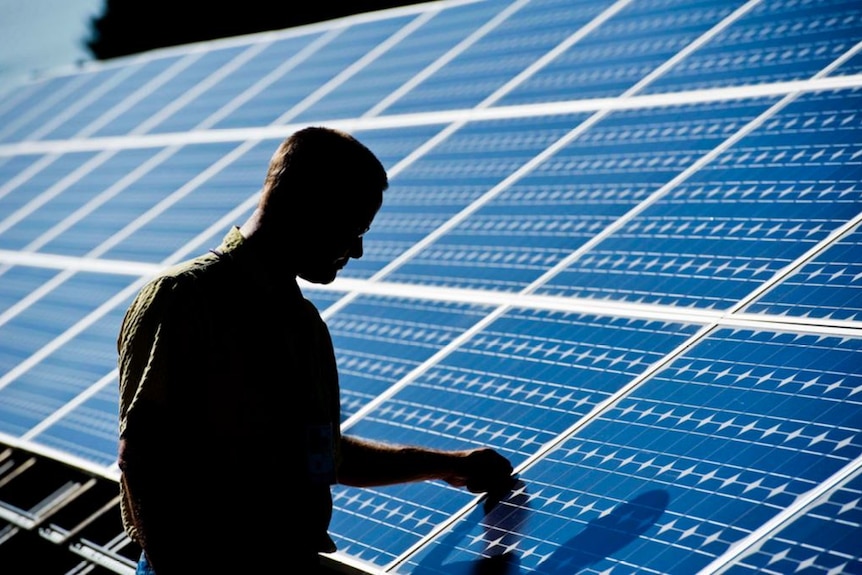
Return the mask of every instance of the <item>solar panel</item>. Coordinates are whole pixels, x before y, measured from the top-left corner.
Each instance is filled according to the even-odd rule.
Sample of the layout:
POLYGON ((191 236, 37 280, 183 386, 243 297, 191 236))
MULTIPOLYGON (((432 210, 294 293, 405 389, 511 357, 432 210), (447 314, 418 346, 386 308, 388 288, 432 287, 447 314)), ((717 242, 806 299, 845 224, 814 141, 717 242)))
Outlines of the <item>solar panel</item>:
MULTIPOLYGON (((214 247, 229 227, 242 222, 254 207, 269 157, 282 138, 305 124, 323 124, 351 131, 382 158, 391 182, 360 259, 330 286, 302 285, 331 328, 340 370, 345 431, 371 438, 448 448, 493 445, 517 465, 519 485, 501 500, 491 503, 437 481, 369 489, 334 487, 333 560, 358 571, 429 575, 435 573, 862 573, 860 481, 862 463, 862 326, 860 226, 862 222, 862 7, 850 0, 514 0, 444 0, 274 32, 145 53, 34 81, 3 94, 0 112, 0 440, 116 481, 116 334, 122 314, 142 282, 163 267, 214 247)), ((82 557, 94 553, 85 540, 72 547, 82 557)))

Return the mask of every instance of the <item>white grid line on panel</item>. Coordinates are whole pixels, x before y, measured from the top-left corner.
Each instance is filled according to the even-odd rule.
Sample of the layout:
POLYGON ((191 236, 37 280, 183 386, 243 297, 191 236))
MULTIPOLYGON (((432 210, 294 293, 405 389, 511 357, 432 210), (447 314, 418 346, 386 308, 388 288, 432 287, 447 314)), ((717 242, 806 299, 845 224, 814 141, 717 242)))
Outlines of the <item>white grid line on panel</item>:
MULTIPOLYGON (((448 110, 362 118, 323 120, 314 123, 349 131, 367 131, 449 124, 553 116, 592 112, 649 109, 718 102, 730 100, 780 97, 788 94, 857 88, 862 87, 862 74, 847 75, 787 81, 755 85, 681 91, 668 94, 651 94, 635 95, 624 98, 595 98, 545 103, 448 110)), ((241 142, 246 140, 279 139, 287 136, 306 124, 285 124, 251 128, 205 129, 201 126, 188 132, 59 140, 25 141, 12 144, 0 144, 0 157, 27 155, 161 147, 202 143, 241 142)), ((0 189, 0 194, 8 193, 5 186, 0 189)))
POLYGON ((344 32, 344 28, 337 28, 327 32, 311 42, 305 47, 255 83, 207 118, 198 128, 206 129, 214 125, 234 111, 282 77, 332 41, 344 32))
POLYGON ((273 124, 284 124, 312 106, 326 95, 371 63, 380 56, 388 51, 416 30, 420 28, 428 21, 435 16, 437 12, 428 11, 421 14, 360 58, 345 68, 339 73, 300 101, 279 117, 273 124))
POLYGON ((392 93, 362 115, 362 117, 376 117, 389 106, 455 58, 501 24, 528 3, 531 0, 517 0, 448 51, 415 75, 392 93))
POLYGON ((109 78, 86 94, 87 95, 64 109, 64 111, 32 133, 29 137, 35 140, 50 132, 67 120, 72 117, 110 91, 135 72, 136 68, 132 66, 128 66, 117 71, 109 78))
POLYGON ((189 103, 212 88, 220 81, 239 69, 267 48, 268 44, 260 42, 252 45, 200 82, 192 87, 180 97, 172 101, 161 109, 154 115, 145 120, 129 133, 133 134, 145 134, 164 120, 172 115, 189 103))
POLYGON ((862 469, 862 458, 858 458, 848 464, 830 478, 801 496, 792 504, 744 538, 731 546, 729 550, 714 560, 698 573, 701 575, 717 575, 723 573, 733 566, 734 562, 753 550, 756 551, 759 546, 770 536, 828 496, 830 491, 844 482, 855 473, 862 469))
MULTIPOLYGON (((176 77, 201 58, 205 54, 201 53, 192 53, 179 59, 170 66, 105 112, 77 133, 76 136, 85 138, 103 128, 122 114, 132 108, 152 92, 172 79, 176 77)), ((34 139, 40 138, 42 134, 40 133, 34 139)))
MULTIPOLYGON (((85 83, 88 78, 83 74, 77 76, 64 85, 63 88, 54 92, 44 99, 36 106, 31 107, 26 113, 22 114, 3 128, 0 132, 0 138, 4 138, 8 134, 14 132, 20 126, 25 124, 60 102, 66 101, 70 94, 77 90, 81 84, 85 83)), ((2 188, 0 188, 0 197, 3 197, 2 188)))

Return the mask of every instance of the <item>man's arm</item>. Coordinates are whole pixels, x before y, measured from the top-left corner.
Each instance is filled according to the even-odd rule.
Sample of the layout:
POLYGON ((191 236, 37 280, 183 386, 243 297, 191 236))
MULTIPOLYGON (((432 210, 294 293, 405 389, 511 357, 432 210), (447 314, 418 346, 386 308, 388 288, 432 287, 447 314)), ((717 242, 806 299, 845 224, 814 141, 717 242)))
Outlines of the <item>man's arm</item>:
POLYGON ((118 365, 120 385, 120 425, 118 463, 120 468, 126 520, 132 524, 137 541, 146 551, 149 560, 160 575, 191 572, 195 565, 187 541, 194 536, 200 521, 198 499, 193 479, 206 476, 206 470, 196 464, 199 460, 189 422, 194 413, 194 406, 187 403, 175 405, 179 387, 190 380, 185 359, 197 357, 186 348, 191 338, 186 332, 189 322, 185 314, 190 306, 176 301, 175 278, 164 276, 142 289, 124 318, 118 338, 118 365))
POLYGON ((491 448, 482 448, 446 451, 414 446, 387 445, 351 436, 343 436, 341 446, 341 462, 338 472, 338 482, 345 485, 360 487, 367 487, 428 480, 443 480, 456 487, 465 487, 473 493, 501 493, 509 490, 514 482, 512 465, 507 459, 491 448))

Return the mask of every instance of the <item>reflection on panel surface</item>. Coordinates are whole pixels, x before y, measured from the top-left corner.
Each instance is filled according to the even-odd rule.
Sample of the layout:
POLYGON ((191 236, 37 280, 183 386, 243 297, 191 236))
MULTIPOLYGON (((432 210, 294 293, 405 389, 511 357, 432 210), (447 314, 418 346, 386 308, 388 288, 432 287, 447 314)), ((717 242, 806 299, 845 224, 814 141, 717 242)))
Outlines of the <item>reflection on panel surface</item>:
MULTIPOLYGON (((348 432, 382 441, 450 448, 490 445, 504 453, 516 464, 520 464, 686 339, 697 327, 689 325, 514 309, 483 328, 350 427, 348 432)), ((383 564, 402 553, 445 517, 470 501, 470 495, 435 482, 391 487, 372 491, 339 489, 332 532, 337 540, 348 546, 346 552, 383 564)))
POLYGON ((482 563, 518 565, 516 572, 558 574, 575 572, 579 569, 674 573, 694 573, 862 454, 862 405, 854 395, 862 384, 858 369, 862 340, 722 329, 707 337, 521 473, 522 485, 484 518, 478 508, 418 552, 398 573, 470 573, 482 563))

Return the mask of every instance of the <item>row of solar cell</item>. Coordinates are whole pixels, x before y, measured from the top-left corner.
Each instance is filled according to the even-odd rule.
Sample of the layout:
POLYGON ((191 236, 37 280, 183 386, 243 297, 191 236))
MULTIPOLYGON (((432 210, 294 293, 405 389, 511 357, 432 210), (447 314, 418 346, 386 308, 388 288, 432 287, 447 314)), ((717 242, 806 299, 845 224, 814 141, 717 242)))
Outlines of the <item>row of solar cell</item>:
MULTIPOLYGON (((406 573, 471 573, 479 563, 514 562, 530 572, 559 573, 574 561, 588 565, 619 565, 673 572, 682 565, 690 573, 705 564, 859 455, 859 402, 851 399, 862 383, 852 366, 858 363, 859 341, 854 339, 724 330, 695 346, 553 451, 522 471, 520 487, 487 515, 479 507, 397 570, 406 573)), ((444 445, 462 445, 466 439, 498 445, 519 458, 518 446, 542 447, 544 439, 528 425, 532 417, 515 407, 505 410, 480 407, 472 417, 463 410, 464 400, 439 393, 445 390, 458 395, 471 388, 484 401, 516 401, 517 395, 563 399, 557 383, 524 380, 514 387, 494 380, 492 373, 508 378, 513 363, 497 364, 494 356, 502 350, 515 362, 556 361, 546 350, 558 347, 556 335, 566 342, 583 335, 600 343, 627 328, 635 345, 659 334, 685 336, 689 326, 517 311, 475 342, 491 361, 487 373, 457 378, 436 377, 433 385, 409 389, 360 423, 363 434, 401 437, 444 445), (607 336, 596 339, 594 329, 603 324, 607 336), (535 332, 537 342, 526 345, 519 341, 535 332)), ((335 530, 343 551, 383 566, 471 500, 465 493, 432 483, 391 490, 336 490, 335 530), (354 527, 360 516, 363 528, 354 527)), ((110 436, 112 418, 92 411, 96 404, 113 405, 116 386, 112 381, 60 424, 63 436, 44 433, 47 443, 82 453, 95 449, 97 437, 83 435, 74 446, 67 443, 82 427, 102 418, 102 439, 110 436)), ((816 516, 852 540, 853 526, 843 514, 858 508, 851 499, 816 516)), ((841 550, 818 553, 816 565, 834 566, 841 550)), ((571 393, 586 393, 591 383, 579 379, 571 393)), ((656 352, 665 354, 665 345, 652 340, 656 352)), ((806 526, 793 523, 787 529, 792 533, 806 526)), ((581 352, 573 365, 591 356, 581 352)), ((565 400, 554 404, 564 412, 565 400)), ((409 308, 404 300, 396 308, 409 308)))
POLYGON ((131 59, 127 64, 49 80, 21 88, 27 97, 6 96, 8 104, 0 109, 0 142, 260 126, 290 122, 316 122, 371 113, 408 113, 453 108, 620 96, 689 45, 693 51, 638 91, 659 92, 809 78, 862 41, 862 15, 852 1, 833 2, 828 6, 773 1, 716 3, 688 0, 674 2, 580 2, 478 2, 426 9, 430 11, 333 26, 325 32, 301 29, 278 38, 265 36, 211 50, 182 50, 131 59), (548 53, 554 56, 543 66, 508 84, 548 53), (608 6, 611 12, 594 27, 590 23, 608 6), (393 96, 387 107, 373 107, 393 96))
MULTIPOLYGON (((397 573, 473 573, 478 562, 514 560, 526 572, 555 573, 570 572, 572 560, 599 571, 615 567, 654 572, 696 572, 855 460, 862 454, 860 404, 854 396, 862 384, 857 370, 862 339, 723 329, 706 336, 624 397, 612 403, 547 454, 521 469, 521 488, 485 517, 478 508, 414 554, 397 573)), ((485 404, 470 412, 465 385, 440 377, 424 391, 412 383, 350 428, 364 435, 448 446, 456 444, 492 444, 520 463, 554 437, 546 422, 555 418, 531 413, 529 406, 492 408, 485 404)), ((469 504, 468 498, 442 484, 421 484, 357 493, 345 487, 337 491, 334 530, 345 552, 383 566, 404 554, 446 516, 469 504)), ((519 393, 540 397, 562 394, 556 381, 511 384, 512 365, 502 365, 489 349, 487 367, 478 359, 469 364, 485 374, 467 374, 470 384, 485 379, 482 402, 510 401, 519 393)), ((608 390, 595 387, 608 376, 598 370, 596 379, 582 378, 581 360, 572 360, 573 397, 598 397, 608 390)), ((667 336, 654 346, 659 353, 667 353, 692 326, 664 326, 649 334, 667 336)), ((523 323, 506 334, 515 340, 531 334, 523 323)), ((556 318, 571 328, 587 319, 556 318)), ((511 361, 528 362, 529 346, 511 361)), ((633 329, 632 343, 643 343, 645 334, 633 329)), ((565 341, 577 341, 585 332, 566 333, 565 341)), ((578 415, 561 410, 557 416, 577 421, 578 415)), ((605 363, 619 350, 605 349, 605 363)), ((501 334, 489 329, 497 341, 505 345, 501 334)), ((542 331, 548 323, 535 320, 542 331)))
MULTIPOLYGON (((522 290, 655 192, 651 205, 594 248, 584 253, 539 289, 547 293, 727 308, 855 215, 859 197, 856 155, 860 147, 855 90, 804 95, 725 150, 715 151, 766 106, 761 103, 673 108, 668 121, 642 110, 611 114, 528 170, 524 168, 579 125, 572 117, 467 124, 397 174, 369 239, 366 257, 344 273, 365 278, 391 264, 411 245, 433 233, 440 237, 385 276, 393 280, 501 290, 522 290), (446 222, 467 208, 474 212, 451 228, 446 222), (709 153, 712 157, 694 172, 681 175, 709 153), (776 201, 783 206, 781 218, 771 215, 776 201), (577 186, 560 187, 575 176, 577 186), (729 280, 738 289, 726 291, 729 280), (686 276, 687 286, 675 281, 686 276)), ((9 215, 0 222, 0 245, 5 249, 43 250, 49 253, 115 259, 131 257, 166 262, 174 247, 189 242, 244 202, 252 201, 259 188, 256 173, 267 159, 276 141, 257 143, 195 145, 178 148, 62 155, 42 161, 44 168, 32 174, 16 161, 5 166, 24 170, 4 174, 16 184, 0 200, 9 215)), ((390 165, 418 142, 415 133, 398 140, 399 130, 360 133, 373 149, 379 142, 390 165)))
MULTIPOLYGON (((12 382, 10 374, 16 374, 19 366, 31 361, 32 356, 56 339, 61 337, 69 330, 74 330, 78 321, 86 317, 93 317, 90 315, 108 296, 113 296, 115 292, 105 293, 105 289, 116 289, 119 293, 131 280, 123 280, 116 287, 98 278, 99 289, 92 289, 91 284, 97 281, 86 282, 86 276, 72 276, 67 272, 54 277, 51 282, 40 285, 30 284, 28 288, 17 292, 27 299, 8 301, 7 310, 2 317, 2 324, 0 328, 9 341, 14 341, 15 345, 10 347, 4 360, 6 363, 4 373, 7 386, 12 382), (58 315, 52 312, 59 307, 65 310, 63 315, 58 315), (76 306, 66 306, 70 298, 76 302, 76 306), (79 310, 73 318, 67 311, 79 310), (91 301, 88 295, 97 294, 95 301, 91 301), (83 287, 75 285, 85 279, 83 287), (72 294, 70 297, 64 294, 72 294), (27 305, 21 305, 26 301, 27 305)), ((777 192, 782 201, 787 201, 791 207, 800 204, 806 213, 800 213, 799 218, 791 219, 787 225, 791 225, 804 233, 799 237, 804 238, 813 234, 818 234, 822 237, 843 221, 837 219, 831 223, 831 228, 824 228, 824 222, 829 222, 823 216, 832 211, 853 215, 858 204, 858 192, 850 187, 836 189, 832 181, 826 181, 827 186, 821 191, 813 184, 801 189, 791 181, 787 186, 782 186, 777 192), (813 222, 814 228, 809 229, 805 227, 807 223, 803 216, 812 214, 811 210, 814 205, 822 211, 813 215, 820 216, 813 222)), ((711 237, 718 241, 726 242, 728 236, 721 236, 718 231, 707 224, 715 218, 716 203, 721 207, 719 202, 721 187, 710 181, 699 183, 690 196, 699 201, 690 202, 688 196, 676 193, 668 204, 674 209, 679 209, 690 204, 696 208, 702 206, 709 211, 707 216, 703 217, 703 226, 706 230, 705 237, 711 237), (699 190, 712 190, 706 195, 709 201, 700 201, 700 195, 699 190)), ((757 196, 758 189, 748 186, 743 193, 739 193, 739 185, 735 182, 748 182, 751 178, 733 178, 734 185, 730 190, 731 198, 723 213, 737 206, 750 214, 752 204, 757 196)), ((653 261, 640 257, 645 270, 652 268, 665 268, 663 277, 659 273, 653 274, 680 289, 679 280, 682 276, 680 270, 670 270, 675 273, 666 272, 667 266, 660 256, 665 252, 655 249, 653 261)), ((598 263, 605 266, 618 267, 621 253, 626 254, 623 250, 602 253, 598 250, 594 256, 587 255, 581 258, 580 262, 591 263, 598 263)), ((91 197, 85 196, 81 199, 76 199, 77 204, 67 203, 55 212, 45 208, 51 202, 41 203, 40 210, 25 208, 23 209, 34 214, 39 214, 39 218, 56 213, 78 213, 72 208, 92 201, 91 197)), ((141 230, 138 224, 144 215, 134 212, 124 218, 122 213, 118 212, 116 219, 134 222, 136 233, 130 235, 136 240, 152 247, 158 247, 159 242, 146 241, 149 236, 141 230)), ((18 424, 22 425, 21 430, 28 427, 20 421, 32 423, 47 413, 54 411, 50 406, 44 411, 31 412, 30 418, 17 413, 9 416, 8 423, 14 430, 18 424)), ((765 227, 764 222, 770 223, 769 217, 764 216, 755 221, 757 227, 765 230, 765 239, 773 239, 776 234, 787 236, 787 232, 782 231, 782 223, 779 219, 772 227, 765 227)), ((217 237, 214 233, 206 234, 206 228, 200 229, 200 222, 195 218, 187 218, 188 226, 196 226, 185 232, 188 238, 201 237, 207 238, 211 242, 217 241, 217 237)), ((454 142, 453 149, 457 151, 470 146, 470 130, 465 130, 465 140, 458 140, 463 132, 459 132, 446 143, 454 142)), ((833 120, 828 123, 842 126, 844 134, 853 133, 854 127, 852 123, 840 121, 835 123, 834 118, 841 118, 840 114, 831 114, 827 116, 833 120)), ((200 163, 192 163, 190 168, 175 170, 182 178, 204 169, 200 163)), ((823 125, 828 122, 822 121, 819 125, 816 121, 807 123, 808 131, 798 132, 793 132, 793 135, 816 133, 813 128, 820 128, 820 132, 826 129, 823 125)), ((512 136, 503 136, 502 142, 512 145, 516 151, 521 149, 519 134, 516 133, 512 136)), ((148 207, 174 205, 173 202, 165 204, 165 196, 157 196, 144 205, 148 207)), ((94 247, 85 254, 95 256, 105 253, 110 253, 104 248, 105 244, 94 243, 94 247)), ((661 235, 651 233, 638 236, 633 236, 643 248, 643 242, 652 239, 662 239, 661 235)), ((694 291, 681 294, 700 302, 709 301, 706 295, 694 291)), ((68 400, 80 393, 80 388, 71 388, 62 396, 62 400, 68 400)), ((775 186, 771 185, 764 191, 765 199, 774 201, 775 186)), ((227 210, 238 200, 229 196, 221 207, 222 212, 227 210)), ((797 118, 803 114, 797 111, 785 124, 796 126, 800 123, 797 118)), ((164 240, 167 230, 162 228, 152 231, 154 235, 159 238, 166 244, 164 240)), ((829 166, 833 169, 854 168, 853 164, 836 164, 830 161, 829 166)), ((245 174, 249 173, 250 167, 244 168, 239 166, 236 178, 239 180, 245 174)), ((49 228, 38 237, 43 238, 47 236, 57 237, 60 235, 49 228)), ((455 151, 447 152, 444 147, 440 154, 445 158, 458 156, 455 151)), ((179 255, 171 255, 165 252, 161 261, 168 261, 172 259, 179 259, 179 255)), ((832 103, 844 101, 833 98, 826 98, 821 100, 815 99, 815 102, 822 102, 832 103)), ((703 283, 707 283, 713 278, 700 269, 703 283)), ((505 173, 512 171, 516 168, 511 166, 502 174, 495 175, 494 181, 503 178, 505 173)), ((770 246, 779 243, 775 241, 767 242, 756 242, 756 246, 770 246)), ((723 293, 730 303, 737 301, 727 295, 727 286, 723 285, 723 293)), ((221 212, 213 214, 210 218, 203 218, 206 223, 214 221, 221 212)), ((489 146, 499 153, 504 152, 506 146, 489 146)), ((27 401, 17 400, 9 402, 10 406, 21 404, 27 405, 27 401)), ((141 251, 141 244, 128 248, 135 253, 141 251)), ((785 125, 781 120, 769 125, 775 128, 785 125)), ((165 190, 173 190, 181 180, 165 187, 165 190)), ((853 181, 852 174, 844 178, 836 178, 840 181, 845 180, 849 182, 853 181)), ((76 238, 64 227, 65 234, 61 237, 76 238)), ((677 263, 681 268, 688 267, 692 268, 696 267, 692 262, 687 265, 677 263)), ((614 290, 620 290, 626 285, 619 281, 614 290)), ((373 253, 374 244, 369 237, 369 252, 373 253)), ((693 223, 682 218, 684 226, 692 227, 693 223)), ((141 201, 130 194, 125 196, 119 195, 110 198, 128 197, 141 201)), ((654 276, 642 271, 639 276, 650 278, 654 276)), ((25 383, 18 383, 25 388, 24 396, 30 393, 25 383)), ((571 282, 572 286, 584 286, 585 282, 571 282)), ((178 204, 186 200, 185 194, 180 194, 178 204)), ((653 294, 660 293, 653 285, 649 293, 653 294)), ((804 243, 797 251, 796 256, 807 247, 804 243)), ((485 182, 476 188, 491 186, 491 182, 485 182)), ((480 131, 480 135, 487 143, 487 137, 485 132, 480 131)), ((548 171, 555 174, 559 169, 558 165, 548 171)), ((530 148, 526 150, 534 154, 539 147, 530 148)), ((30 240, 30 247, 41 240, 37 239, 30 240)), ((509 205, 514 206, 523 205, 510 200, 509 205)), ((664 216, 659 220, 672 221, 669 216, 664 216)), ((109 245, 113 250, 117 242, 111 241, 109 245)), ((183 245, 184 241, 179 238, 176 245, 183 245)), ((392 277, 396 279, 404 279, 396 273, 392 277)), ((65 199, 65 193, 55 197, 65 199)), ((511 268, 513 262, 503 262, 511 268)), ((82 186, 81 190, 87 190, 89 186, 82 186)), ((695 217, 689 216, 689 220, 696 221, 695 217)), ((11 271, 5 268, 2 273, 8 273, 11 271)), ((174 217, 171 221, 175 224, 178 220, 174 217)), ((18 229, 13 224, 9 230, 18 229)), ((475 248, 477 242, 473 241, 471 246, 475 248)), ((26 223, 29 219, 25 217, 21 220, 26 223)), ((455 207, 459 209, 463 207, 456 203, 455 207)), ((192 207, 188 213, 196 213, 192 207)), ((721 225, 725 223, 721 219, 717 225, 721 225)), ((647 223, 642 226, 646 228, 652 224, 647 223)), ((186 246, 187 253, 193 248, 186 246)), ((92 235, 92 231, 84 229, 87 233, 92 235)), ((816 114, 809 117, 817 120, 816 114)), ((439 181, 439 176, 430 179, 439 181)), ((673 239, 672 233, 665 236, 673 239)), ((599 137, 599 141, 610 139, 599 137)), ((199 199, 198 202, 205 203, 204 199, 199 199)), ((834 153, 825 158, 835 157, 834 153)), ((804 308, 805 303, 800 303, 800 307, 804 308)), ((797 237, 790 235, 791 241, 797 237)), ((153 220, 152 216, 143 219, 153 220)), ((172 159, 176 156, 170 155, 167 157, 172 159)), ((457 211, 449 208, 450 213, 457 211)), ((673 258, 673 254, 664 257, 673 258)), ((263 157, 256 157, 257 162, 263 157)), ((763 169, 762 164, 755 164, 763 169)), ((183 185, 177 186, 182 191, 183 185)), ((746 229, 743 224, 739 229, 746 229)), ((179 231, 186 229, 179 226, 179 231)), ((846 139, 852 142, 852 137, 846 139)), ((772 183, 772 178, 766 183, 772 183)), ((768 261, 765 256, 762 261, 768 261)), ((15 390, 15 385, 9 387, 15 390)), ((746 222, 743 218, 741 225, 746 222)), ((738 122, 731 125, 738 126, 738 122)), ((409 241, 402 244, 409 245, 409 241)), ((44 278, 44 274, 37 277, 44 278)), ((124 237, 130 234, 125 232, 124 237)), ((629 269, 634 266, 625 266, 629 269)), ((111 349, 107 354, 113 353, 111 349)), ((767 210, 769 205, 764 205, 767 210)), ((232 168, 235 164, 229 164, 232 168)), ((72 250, 68 253, 76 253, 72 250)), ((243 155, 238 157, 247 158, 243 155)), ((674 230, 672 225, 669 229, 674 230)), ((772 254, 773 260, 776 255, 772 254)), ((749 257, 748 261, 754 260, 749 257)), ((67 229, 74 229, 73 226, 67 229)), ((172 230, 176 233, 177 229, 172 230)), ((28 379, 24 378, 22 382, 28 379)))
MULTIPOLYGON (((856 90, 807 95, 760 120, 760 125, 726 149, 721 147, 768 106, 760 101, 613 113, 568 141, 581 116, 468 123, 394 175, 383 207, 366 242, 366 256, 345 271, 348 277, 367 277, 385 270, 387 280, 508 291, 522 291, 552 270, 556 275, 534 287, 541 293, 689 306, 728 308, 857 215, 860 198, 857 157, 861 148, 856 90), (402 261, 404 252, 422 240, 428 244, 402 261), (552 155, 547 151, 561 140, 564 145, 552 155), (793 176, 793 169, 805 169, 805 178, 793 176)), ((277 141, 201 144, 176 148, 59 155, 34 174, 15 162, 6 165, 23 171, 3 173, 18 184, 0 199, 7 216, 0 221, 0 245, 3 249, 43 251, 50 254, 170 262, 176 249, 203 235, 212 244, 225 227, 240 220, 222 221, 245 202, 250 210, 260 185, 260 173, 277 141)), ((422 139, 406 128, 359 134, 392 165, 408 154, 422 139)))

